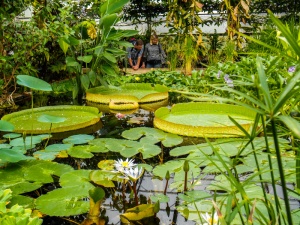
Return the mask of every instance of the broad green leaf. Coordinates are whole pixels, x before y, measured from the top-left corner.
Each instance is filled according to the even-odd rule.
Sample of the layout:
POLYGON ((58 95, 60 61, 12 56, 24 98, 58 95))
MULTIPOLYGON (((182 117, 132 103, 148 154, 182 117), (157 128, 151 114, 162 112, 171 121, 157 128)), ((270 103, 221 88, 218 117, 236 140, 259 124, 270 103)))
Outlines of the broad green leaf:
POLYGON ((170 155, 173 156, 177 156, 186 155, 191 153, 198 152, 201 154, 199 155, 203 155, 202 152, 205 154, 210 155, 214 152, 213 151, 210 146, 206 143, 202 143, 204 144, 192 145, 182 146, 173 148, 170 152, 170 155))
POLYGON ((91 181, 89 177, 92 170, 87 170, 79 169, 81 170, 76 170, 65 173, 60 177, 59 181, 60 185, 64 188, 69 187, 79 188, 78 187, 88 190, 89 190, 95 187, 94 186, 90 181, 91 181))
POLYGON ((104 52, 103 55, 107 60, 113 63, 116 63, 117 61, 114 55, 115 54, 112 54, 108 52, 104 52))
POLYGON ((100 168, 102 170, 113 171, 114 169, 115 160, 102 160, 97 164, 98 168, 100 168))
POLYGON ((105 35, 110 32, 110 31, 115 24, 119 21, 119 18, 117 14, 111 14, 109 15, 105 15, 102 17, 101 18, 99 22, 99 25, 103 32, 103 35, 105 35))
POLYGON ((86 63, 90 63, 93 58, 93 55, 87 55, 85 56, 79 56, 76 58, 80 61, 82 61, 86 63))
POLYGON ((169 202, 170 199, 169 198, 167 195, 161 194, 157 193, 159 194, 151 195, 150 197, 151 201, 155 202, 159 201, 161 203, 165 203, 169 202))
POLYGON ((58 152, 70 149, 73 145, 71 144, 51 144, 53 145, 48 145, 45 149, 45 151, 49 151, 58 152))
POLYGON ((65 139, 63 139, 63 143, 76 144, 83 144, 87 143, 95 138, 93 137, 95 136, 84 134, 80 134, 76 135, 73 135, 65 139))
POLYGON ((137 140, 143 136, 158 136, 158 140, 159 138, 163 138, 165 134, 166 133, 158 129, 146 127, 135 127, 137 128, 132 128, 128 130, 126 130, 122 132, 122 137, 126 138, 127 139, 133 140, 137 140))
POLYGON ((0 121, 0 131, 8 132, 12 132, 14 129, 14 125, 9 122, 1 120, 0 121))
POLYGON ((87 75, 81 75, 80 77, 81 83, 85 90, 88 90, 89 88, 90 83, 89 76, 87 75))
POLYGON ((133 47, 132 43, 131 43, 127 41, 118 41, 117 44, 124 47, 128 48, 129 47, 133 47))
POLYGON ((118 181, 118 178, 119 174, 115 172, 102 170, 95 170, 90 173, 90 179, 95 183, 102 186, 107 187, 115 187, 113 181, 118 181))
POLYGON ((39 188, 44 184, 37 182, 22 181, 20 182, 15 183, 12 185, 10 185, 5 188, 10 188, 14 195, 22 194, 26 193, 31 192, 38 189, 39 188))
POLYGON ((65 38, 60 38, 58 41, 59 45, 63 51, 66 56, 66 53, 70 45, 66 42, 65 38))
POLYGON ((29 160, 34 158, 26 156, 21 152, 12 150, 13 149, 0 149, 0 161, 1 163, 6 162, 18 162, 22 160, 29 160))
MULTIPOLYGON (((21 206, 23 206, 27 208, 32 208, 36 207, 34 206, 34 202, 35 198, 34 200, 33 198, 21 195, 13 195, 11 199, 9 204, 6 206, 10 208, 13 206, 17 204, 21 206)), ((31 224, 38 225, 42 224, 42 222, 44 221, 40 220, 40 223, 30 223, 27 225, 31 224)), ((13 193, 15 194, 14 191, 13 193)))
POLYGON ((10 149, 12 146, 9 144, 0 144, 0 150, 3 149, 10 149))
POLYGON ((39 116, 37 120, 40 122, 51 123, 60 123, 65 121, 66 119, 65 117, 61 117, 55 116, 45 114, 40 116, 39 116))
POLYGON ((94 155, 87 149, 91 146, 85 145, 80 145, 78 146, 74 146, 70 148, 67 152, 70 156, 77 158, 83 158, 81 159, 92 158, 94 155))
POLYGON ((23 145, 29 146, 41 143, 42 139, 41 137, 37 136, 27 136, 25 139, 25 140, 21 137, 11 140, 10 143, 11 146, 25 146, 23 145))
POLYGON ((62 188, 56 189, 46 194, 42 195, 36 199, 36 206, 41 212, 50 216, 64 216, 79 215, 88 212, 89 208, 89 202, 83 199, 88 197, 88 193, 89 189, 70 187, 66 188, 62 188))
POLYGON ((33 153, 33 156, 38 159, 47 161, 51 161, 55 159, 58 154, 59 156, 59 152, 52 152, 41 150, 39 151, 37 151, 33 153))
POLYGON ((149 172, 151 172, 153 168, 151 165, 147 164, 138 164, 138 168, 145 168, 143 169, 149 172))
POLYGON ((66 65, 69 67, 78 67, 76 68, 80 67, 80 64, 77 62, 75 58, 71 57, 66 57, 66 65))
POLYGON ((52 88, 50 84, 38 78, 27 75, 17 75, 16 78, 17 78, 17 82, 19 85, 27 87, 31 89, 42 91, 52 91, 52 88))
POLYGON ((103 200, 105 196, 105 191, 100 187, 96 187, 94 188, 89 191, 89 195, 92 200, 96 203, 99 201, 103 200))
POLYGON ((105 15, 106 14, 117 13, 122 10, 123 6, 129 2, 129 0, 116 0, 112 1, 105 1, 101 6, 99 11, 101 16, 105 15))
POLYGON ((20 135, 22 134, 16 133, 9 133, 2 136, 5 138, 12 139, 22 136, 20 135))
POLYGON ((92 70, 90 70, 87 74, 89 78, 89 79, 93 86, 95 86, 96 82, 96 77, 97 77, 95 72, 92 70))
POLYGON ((74 37, 73 36, 69 36, 68 38, 69 44, 75 46, 80 44, 80 41, 74 37))
POLYGON ((208 199, 212 197, 213 196, 209 193, 205 191, 199 190, 190 190, 192 191, 188 191, 183 194, 179 194, 178 196, 179 198, 187 203, 191 203, 196 202, 203 199, 208 199))

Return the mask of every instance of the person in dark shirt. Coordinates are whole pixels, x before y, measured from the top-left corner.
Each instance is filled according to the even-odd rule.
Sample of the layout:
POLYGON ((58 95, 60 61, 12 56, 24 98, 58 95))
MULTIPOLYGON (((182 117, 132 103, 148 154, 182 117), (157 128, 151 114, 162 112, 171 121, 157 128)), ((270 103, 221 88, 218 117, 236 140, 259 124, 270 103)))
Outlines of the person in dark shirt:
POLYGON ((132 43, 135 46, 127 48, 127 55, 129 67, 135 70, 137 70, 140 68, 145 68, 145 64, 143 60, 144 47, 143 42, 143 41, 139 39, 132 43))
POLYGON ((146 68, 161 68, 163 64, 164 64, 166 60, 166 56, 165 52, 162 48, 161 44, 159 43, 158 42, 158 36, 155 34, 153 34, 150 39, 150 43, 147 43, 145 47, 144 58, 145 56, 146 62, 146 68))

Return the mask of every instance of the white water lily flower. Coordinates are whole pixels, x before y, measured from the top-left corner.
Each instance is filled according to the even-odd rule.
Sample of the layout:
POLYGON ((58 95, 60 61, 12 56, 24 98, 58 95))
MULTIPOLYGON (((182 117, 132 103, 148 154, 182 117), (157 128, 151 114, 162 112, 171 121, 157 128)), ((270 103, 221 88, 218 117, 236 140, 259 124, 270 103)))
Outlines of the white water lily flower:
POLYGON ((130 169, 134 167, 135 166, 137 165, 135 164, 133 159, 130 159, 130 161, 127 157, 126 161, 124 161, 121 159, 116 160, 114 164, 115 167, 117 171, 124 173, 125 171, 130 169))
POLYGON ((137 167, 133 168, 128 169, 130 170, 126 170, 124 171, 124 175, 125 175, 131 180, 135 181, 139 179, 142 175, 144 171, 144 169, 142 168, 138 169, 140 168, 137 167))
POLYGON ((206 222, 201 224, 203 225, 217 225, 218 223, 218 216, 216 211, 213 216, 212 218, 207 212, 205 214, 201 214, 202 217, 205 221, 206 222))

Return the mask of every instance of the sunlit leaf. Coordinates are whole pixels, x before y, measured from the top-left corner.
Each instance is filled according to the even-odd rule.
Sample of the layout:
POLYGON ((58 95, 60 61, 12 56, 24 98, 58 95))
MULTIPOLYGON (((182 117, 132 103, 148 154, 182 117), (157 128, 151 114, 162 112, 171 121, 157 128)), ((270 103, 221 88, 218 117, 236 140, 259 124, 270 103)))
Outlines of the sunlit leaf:
POLYGON ((6 121, 0 120, 0 131, 9 132, 13 131, 14 129, 14 125, 11 123, 6 121))
POLYGON ((76 135, 73 135, 65 139, 63 139, 63 143, 76 144, 84 144, 89 142, 89 141, 94 139, 94 136, 85 134, 80 134, 76 135))
POLYGON ((56 189, 46 194, 42 195, 36 199, 36 206, 41 212, 50 216, 64 216, 79 215, 85 213, 89 210, 89 202, 83 199, 88 197, 88 189, 80 188, 69 187, 67 188, 62 188, 56 189))
POLYGON ((27 75, 17 75, 16 78, 17 78, 17 82, 19 85, 27 87, 31 89, 42 91, 52 91, 52 88, 50 84, 38 78, 27 75))

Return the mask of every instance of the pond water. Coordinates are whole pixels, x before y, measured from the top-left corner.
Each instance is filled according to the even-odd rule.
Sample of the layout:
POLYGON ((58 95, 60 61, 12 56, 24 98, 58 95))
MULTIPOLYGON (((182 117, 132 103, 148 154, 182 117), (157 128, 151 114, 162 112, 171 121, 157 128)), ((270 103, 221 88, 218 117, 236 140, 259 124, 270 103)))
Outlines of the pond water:
MULTIPOLYGON (((101 118, 103 126, 96 129, 97 130, 84 131, 88 133, 92 132, 95 137, 105 137, 120 138, 123 131, 135 127, 153 127, 154 113, 143 109, 139 109, 135 112, 130 114, 126 114, 119 117, 112 113, 104 113, 101 118)), ((130 190, 127 189, 125 196, 121 194, 121 187, 116 186, 116 191, 106 190, 106 198, 102 205, 102 212, 101 216, 107 220, 105 224, 112 225, 121 224, 119 215, 125 212, 126 209, 135 206, 134 201, 130 197, 130 190)), ((176 209, 178 202, 178 192, 174 189, 167 188, 167 195, 169 199, 168 204, 164 203, 160 203, 160 211, 157 213, 155 218, 149 219, 139 224, 168 225, 192 225, 196 222, 186 220, 176 209)), ((151 195, 159 193, 164 193, 166 182, 165 180, 154 179, 152 175, 147 172, 146 171, 142 178, 138 180, 138 194, 140 203, 147 203, 151 195)), ((101 160, 109 158, 111 153, 105 154, 96 154, 93 158, 85 160, 73 159, 57 159, 54 161, 62 163, 68 164, 75 168, 88 169, 98 169, 97 164, 101 160)), ((43 224, 46 225, 63 224, 67 225, 76 224, 80 224, 84 219, 86 215, 80 215, 66 218, 56 217, 51 217, 47 216, 43 218, 43 224)), ((85 105, 85 101, 80 104, 64 97, 58 98, 48 98, 42 97, 41 100, 37 99, 38 106, 55 105, 85 105)), ((201 185, 197 185, 195 189, 198 190, 206 190, 206 188, 214 179, 216 175, 204 175, 201 180, 201 185)), ((292 209, 297 209, 300 207, 298 199, 291 199, 291 205, 292 209)), ((169 148, 164 148, 164 161, 173 158, 169 156, 169 148)), ((18 109, 30 108, 30 104, 25 104, 18 109)), ((52 189, 57 188, 57 184, 49 185, 48 189, 52 189)), ((203 141, 198 138, 191 141, 194 143, 198 143, 203 141)), ((153 164, 158 164, 158 161, 153 160, 153 164)), ((171 177, 169 183, 171 183, 173 178, 171 177)), ((270 192, 272 192, 272 187, 270 186, 270 192)), ((280 187, 277 192, 280 194, 280 187)), ((116 158, 116 154, 111 156, 116 158)))

